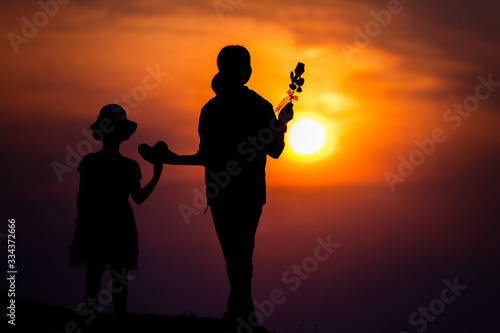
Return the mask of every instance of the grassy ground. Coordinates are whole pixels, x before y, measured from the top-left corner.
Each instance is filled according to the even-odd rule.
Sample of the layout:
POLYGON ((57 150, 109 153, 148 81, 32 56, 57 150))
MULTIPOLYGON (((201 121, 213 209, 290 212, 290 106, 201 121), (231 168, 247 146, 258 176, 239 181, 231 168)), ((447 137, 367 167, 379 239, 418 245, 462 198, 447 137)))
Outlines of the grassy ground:
MULTIPOLYGON (((224 333, 228 330, 224 328, 222 320, 208 317, 203 318, 197 317, 193 314, 186 314, 175 317, 147 314, 130 314, 123 318, 110 314, 100 314, 91 321, 89 316, 80 316, 74 310, 45 304, 38 301, 16 298, 15 325, 8 325, 8 331, 27 332, 69 333, 100 332, 142 332, 205 333, 224 333)), ((242 327, 234 331, 238 333, 257 333, 258 330, 251 331, 242 327)), ((6 293, 1 293, 2 303, 8 305, 8 299, 6 293)), ((272 333, 262 328, 258 333, 272 333)))

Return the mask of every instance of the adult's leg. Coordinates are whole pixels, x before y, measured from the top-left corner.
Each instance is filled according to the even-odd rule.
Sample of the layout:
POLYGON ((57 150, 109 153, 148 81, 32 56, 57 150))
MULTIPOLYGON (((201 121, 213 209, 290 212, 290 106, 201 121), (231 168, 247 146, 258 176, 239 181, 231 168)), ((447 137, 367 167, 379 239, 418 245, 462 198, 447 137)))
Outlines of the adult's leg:
POLYGON ((101 262, 88 262, 87 269, 85 281, 85 299, 87 308, 93 308, 96 312, 98 307, 101 288, 101 282, 105 266, 105 264, 101 262))
POLYGON ((245 318, 254 311, 253 303, 251 295, 251 282, 253 270, 253 263, 252 259, 255 242, 255 234, 262 211, 262 206, 249 204, 245 203, 241 204, 218 204, 210 206, 216 230, 226 263, 226 268, 231 288, 227 306, 227 317, 234 317, 241 316, 245 318))

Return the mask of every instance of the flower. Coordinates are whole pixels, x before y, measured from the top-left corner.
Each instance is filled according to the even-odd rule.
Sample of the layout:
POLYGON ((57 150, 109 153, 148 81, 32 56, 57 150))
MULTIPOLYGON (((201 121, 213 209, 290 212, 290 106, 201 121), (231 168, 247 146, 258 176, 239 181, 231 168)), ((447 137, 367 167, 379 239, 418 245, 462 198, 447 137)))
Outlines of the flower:
POLYGON ((301 76, 305 71, 305 64, 300 62, 299 62, 296 67, 295 69, 295 73, 297 76, 301 76))
POLYGON ((302 89, 305 79, 300 77, 305 71, 305 67, 304 63, 299 62, 296 67, 295 71, 291 71, 290 74, 291 83, 289 85, 290 89, 286 92, 288 96, 283 99, 275 109, 275 112, 279 112, 285 105, 293 101, 297 101, 299 96, 294 95, 295 92, 299 93, 303 91, 302 89))

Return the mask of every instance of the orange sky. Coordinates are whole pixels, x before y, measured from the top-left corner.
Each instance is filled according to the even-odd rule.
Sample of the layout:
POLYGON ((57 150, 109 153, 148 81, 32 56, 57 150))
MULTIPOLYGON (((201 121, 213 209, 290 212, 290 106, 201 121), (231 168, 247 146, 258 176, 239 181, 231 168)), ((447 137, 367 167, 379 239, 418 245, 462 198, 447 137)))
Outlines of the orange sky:
MULTIPOLYGON (((336 131, 331 136, 337 143, 336 152, 316 163, 297 163, 284 157, 279 163, 270 162, 268 171, 270 184, 292 185, 286 179, 300 179, 315 184, 384 182, 383 172, 397 168, 399 154, 409 154, 414 148, 413 140, 428 137, 434 127, 442 127, 442 113, 475 89, 475 76, 485 74, 480 65, 460 58, 450 59, 441 56, 446 51, 437 38, 429 40, 416 35, 412 23, 412 14, 423 9, 414 4, 401 5, 401 13, 393 15, 389 26, 380 28, 380 33, 371 39, 370 44, 346 58, 339 47, 343 43, 355 46, 353 26, 362 26, 374 19, 368 12, 385 8, 360 4, 341 7, 318 2, 310 6, 294 3, 284 12, 277 3, 270 2, 269 6, 241 5, 233 11, 226 11, 220 18, 214 8, 184 6, 147 13, 135 11, 133 6, 115 7, 111 2, 108 8, 76 3, 60 8, 61 12, 49 21, 28 44, 20 44, 18 55, 4 38, 2 61, 9 64, 2 89, 10 98, 4 108, 17 108, 15 116, 42 117, 42 121, 52 120, 53 124, 77 121, 85 129, 102 105, 131 92, 147 74, 146 67, 157 67, 170 74, 133 108, 129 107, 129 116, 140 124, 139 131, 132 142, 166 140, 176 152, 190 153, 196 150, 197 140, 196 127, 198 113, 204 103, 213 96, 209 83, 216 70, 215 59, 218 50, 226 44, 238 43, 246 46, 252 54, 253 76, 248 85, 276 105, 287 90, 288 73, 298 60, 306 63, 306 84, 295 109, 298 114, 302 111, 317 112, 335 127, 336 131), (467 81, 456 81, 457 76, 467 77, 467 81), (403 44, 413 34, 414 42, 403 44), (273 9, 277 11, 272 20, 269 16, 273 9), (284 177, 274 177, 279 171, 284 177)), ((480 144, 499 144, 498 139, 491 143, 493 127, 486 131, 483 125, 498 122, 498 115, 490 112, 491 103, 481 106, 481 115, 472 120, 481 128, 479 139, 476 130, 461 129, 460 138, 467 141, 470 135, 480 144)), ((20 15, 9 15, 4 32, 21 32, 20 15)), ((440 27, 439 38, 460 39, 461 31, 440 27)), ((15 13, 35 13, 40 7, 28 5, 13 9, 15 13)), ((79 138, 61 138, 54 136, 56 141, 75 146, 79 138)), ((483 45, 486 50, 496 46, 483 45)), ((482 41, 470 41, 479 45, 482 41)))
MULTIPOLYGON (((16 113, 5 116, 38 118, 53 124, 75 122, 84 130, 92 121, 101 106, 118 98, 129 111, 129 117, 139 123, 139 130, 131 141, 131 145, 163 139, 178 153, 194 153, 197 143, 197 118, 202 105, 213 96, 209 83, 216 70, 215 58, 219 49, 226 44, 238 43, 246 46, 252 54, 253 76, 248 85, 276 105, 287 91, 288 73, 299 60, 306 63, 306 84, 295 109, 297 113, 312 112, 320 114, 336 130, 328 136, 336 142, 337 149, 329 156, 315 163, 297 163, 285 154, 279 162, 270 162, 268 170, 270 184, 292 185, 287 179, 301 179, 304 183, 319 185, 346 183, 385 183, 384 171, 397 169, 399 154, 408 155, 415 148, 413 140, 427 138, 435 127, 443 127, 442 114, 454 103, 459 102, 475 88, 475 76, 492 72, 482 70, 481 65, 463 58, 449 59, 442 56, 447 51, 436 38, 430 40, 417 35, 411 23, 416 10, 425 10, 414 4, 402 5, 401 13, 393 15, 389 26, 380 28, 380 33, 370 39, 370 44, 345 57, 340 47, 342 43, 355 46, 353 26, 361 26, 374 20, 369 11, 385 9, 361 4, 344 4, 344 9, 326 3, 307 6, 295 3, 286 11, 280 10, 277 3, 271 2, 269 6, 242 5, 234 10, 223 13, 221 20, 214 8, 182 6, 173 10, 142 13, 126 6, 118 9, 109 4, 109 8, 77 3, 59 8, 61 12, 49 21, 29 43, 18 45, 19 53, 4 38, 1 58, 8 66, 2 85, 3 92, 11 98, 3 102, 4 109, 14 109, 16 113), (120 96, 133 93, 134 87, 143 85, 143 79, 147 74, 146 66, 169 74, 142 99, 126 102, 120 96), (272 7, 277 12, 273 20, 269 16, 272 7), (346 14, 351 8, 356 12, 347 19, 346 14), (403 43, 411 35, 415 38, 411 43, 403 43)), ((498 122, 498 113, 492 113, 491 100, 481 104, 481 114, 471 120, 480 131, 464 126, 459 132, 445 130, 452 139, 469 141, 469 137, 479 144, 498 145, 500 140, 491 138, 497 129, 487 125, 498 122)), ((40 7, 27 5, 12 10, 19 15, 10 15, 2 32, 21 32, 22 22, 18 18, 21 13, 35 13, 40 7)), ((41 134, 49 147, 61 141, 75 148, 82 136, 60 137, 55 133, 49 137, 41 134)), ((440 38, 459 39, 462 31, 441 27, 440 38)), ((60 156, 64 158, 64 145, 60 145, 60 156)), ((485 50, 494 49, 493 45, 482 45, 485 50)), ((481 41, 469 42, 480 46, 481 41)))
MULTIPOLYGON (((401 1, 398 14, 392 14, 390 22, 371 37, 368 43, 346 58, 340 45, 356 46, 356 27, 362 29, 375 20, 373 14, 387 9, 388 1, 315 0, 311 1, 243 1, 219 16, 212 1, 72 1, 64 5, 25 43, 13 46, 8 34, 23 35, 23 16, 31 22, 42 7, 35 1, 9 3, 0 14, 2 40, 0 46, 2 132, 2 170, 5 196, 20 213, 28 202, 37 210, 39 198, 45 198, 55 207, 64 206, 63 219, 72 222, 78 177, 75 171, 62 174, 60 183, 53 169, 53 162, 66 164, 67 148, 77 150, 82 143, 99 150, 99 144, 82 134, 95 119, 101 107, 116 100, 127 109, 129 118, 138 123, 138 130, 123 146, 122 152, 139 162, 145 179, 152 175, 152 167, 138 157, 138 144, 165 140, 173 151, 183 155, 196 152, 198 143, 197 126, 200 109, 214 94, 210 88, 211 79, 217 70, 215 61, 218 51, 227 44, 242 44, 251 52, 253 73, 248 86, 275 105, 286 95, 289 71, 300 61, 306 64, 304 91, 295 105, 295 114, 315 113, 328 126, 335 148, 328 156, 312 162, 296 161, 287 149, 279 160, 268 159, 267 176, 270 199, 260 231, 262 249, 274 249, 290 264, 308 252, 308 243, 291 246, 293 254, 282 253, 272 240, 290 225, 290 240, 306 232, 313 242, 317 234, 333 228, 348 242, 360 245, 354 251, 379 241, 387 245, 387 235, 396 230, 402 234, 401 243, 413 245, 414 238, 398 224, 402 220, 422 241, 426 241, 424 226, 435 229, 429 251, 441 251, 450 219, 469 215, 443 209, 477 200, 477 210, 494 201, 498 180, 496 169, 500 147, 500 91, 495 91, 456 129, 443 119, 446 111, 475 93, 479 75, 500 82, 498 4, 486 0, 476 1, 473 7, 466 1, 401 1), (428 140, 436 128, 441 128, 446 137, 405 182, 396 184, 395 195, 386 181, 386 172, 398 173, 400 155, 407 159, 417 148, 414 140, 428 140), (462 178, 465 182, 463 196, 476 189, 474 199, 459 198, 462 178), (157 81, 146 77, 156 69, 162 73, 157 81), (367 221, 380 215, 380 228, 367 221), (412 220, 416 213, 425 215, 425 222, 412 220), (485 188, 474 187, 476 177, 480 178, 485 188), (123 95, 136 95, 127 103, 123 95), (136 98, 144 90, 148 96, 136 98), (315 225, 310 231, 303 225, 315 225)), ((172 227, 160 224, 168 217, 159 216, 161 206, 173 215, 169 219, 181 219, 176 209, 181 200, 190 200, 192 187, 203 187, 202 168, 166 167, 154 204, 148 203, 151 213, 141 206, 133 209, 148 222, 143 228, 144 235, 156 246, 162 242, 152 225, 174 234, 188 233, 186 225, 177 221, 172 227)), ((198 215, 189 230, 197 234, 193 239, 179 238, 168 246, 174 253, 186 244, 202 247, 201 242, 207 216, 198 215)), ((59 232, 58 251, 65 246, 72 233, 72 226, 63 226, 48 215, 44 221, 59 232)), ((349 282, 352 261, 340 259, 348 268, 343 278, 349 282)), ((356 251, 349 259, 371 261, 356 251)), ((458 250, 461 239, 456 236, 449 248, 458 250)), ((189 309, 188 302, 179 301, 176 309, 189 309)), ((143 244, 143 253, 153 253, 153 248, 143 244)), ((269 264, 269 269, 278 275, 281 269, 269 264)), ((262 285, 272 285, 261 272, 262 285)), ((44 243, 33 238, 33 243, 43 248, 44 243)), ((198 303, 200 311, 209 311, 198 303)))

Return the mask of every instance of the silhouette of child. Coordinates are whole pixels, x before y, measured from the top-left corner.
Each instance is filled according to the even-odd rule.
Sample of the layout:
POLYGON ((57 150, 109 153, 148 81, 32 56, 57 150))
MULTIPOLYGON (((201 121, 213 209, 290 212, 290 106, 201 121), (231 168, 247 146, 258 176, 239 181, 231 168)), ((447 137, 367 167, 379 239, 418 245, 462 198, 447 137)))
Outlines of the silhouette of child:
POLYGON ((120 155, 119 148, 122 142, 128 140, 135 131, 138 124, 127 119, 125 110, 119 105, 111 104, 103 107, 95 123, 90 126, 94 137, 104 143, 101 151, 86 155, 79 164, 80 181, 77 202, 78 217, 75 235, 70 254, 70 266, 87 266, 85 285, 85 296, 87 307, 96 310, 101 289, 101 280, 107 263, 111 271, 112 281, 112 297, 115 314, 125 314, 126 310, 128 287, 126 282, 128 269, 137 269, 138 245, 136 225, 132 209, 128 201, 129 193, 137 204, 144 202, 149 196, 158 182, 162 171, 162 164, 154 164, 154 174, 151 180, 143 189, 140 184, 141 172, 138 162, 120 155))

